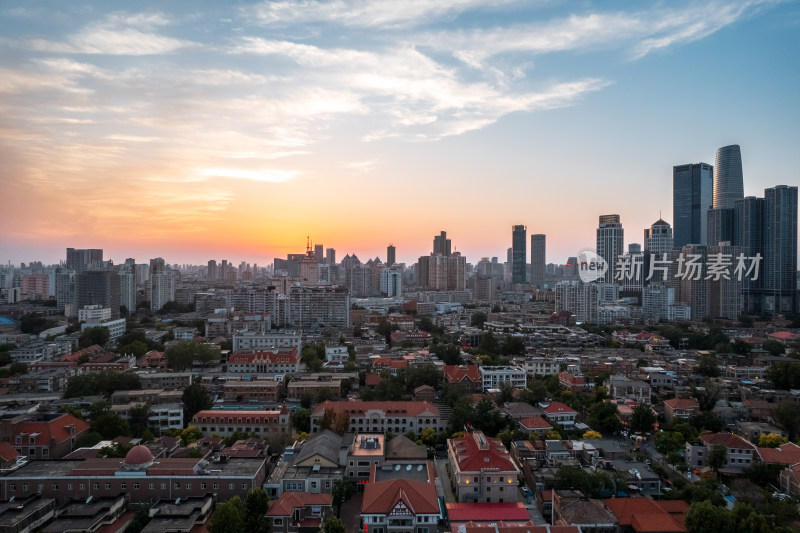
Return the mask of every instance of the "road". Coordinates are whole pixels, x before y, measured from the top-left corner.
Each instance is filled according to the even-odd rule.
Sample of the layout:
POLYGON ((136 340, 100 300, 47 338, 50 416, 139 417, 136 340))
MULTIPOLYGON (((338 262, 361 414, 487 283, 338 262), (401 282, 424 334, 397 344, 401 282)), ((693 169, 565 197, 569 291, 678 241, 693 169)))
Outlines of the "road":
POLYGON ((449 477, 445 466, 447 463, 447 459, 441 458, 435 458, 435 465, 437 472, 437 476, 436 483, 437 493, 444 497, 445 503, 456 503, 452 490, 449 477))

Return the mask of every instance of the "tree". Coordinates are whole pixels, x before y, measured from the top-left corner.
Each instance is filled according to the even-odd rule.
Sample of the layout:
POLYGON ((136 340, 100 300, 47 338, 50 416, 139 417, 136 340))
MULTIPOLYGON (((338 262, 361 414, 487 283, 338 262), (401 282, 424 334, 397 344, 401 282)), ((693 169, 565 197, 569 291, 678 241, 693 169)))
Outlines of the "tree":
POLYGON ((149 427, 149 423, 150 409, 148 405, 136 405, 131 408, 129 414, 129 420, 130 431, 132 436, 141 438, 143 434, 149 427))
POLYGON ((337 517, 333 516, 329 516, 325 521, 322 529, 323 533, 347 533, 346 527, 341 519, 337 517))
POLYGON ((733 520, 730 512, 723 508, 715 506, 710 501, 700 501, 691 505, 687 513, 685 522, 688 533, 703 533, 733 531, 733 520))
POLYGON ((425 445, 431 445, 435 442, 436 438, 436 430, 430 427, 426 427, 421 430, 420 434, 420 438, 425 445))
POLYGON ((91 418, 91 430, 100 434, 105 439, 109 440, 121 436, 130 436, 129 422, 116 413, 110 410, 105 411, 91 418))
POLYGON ((185 389, 182 395, 182 401, 184 408, 184 422, 186 423, 191 420, 194 415, 201 410, 210 409, 213 403, 206 390, 200 383, 195 382, 185 389))
POLYGON ((770 339, 762 344, 763 349, 767 351, 772 355, 779 355, 784 354, 786 349, 785 345, 780 342, 773 339, 770 339))
POLYGON ((600 439, 602 438, 602 434, 596 431, 590 430, 591 431, 586 431, 581 437, 585 440, 600 439))
POLYGON ((28 370, 28 365, 23 362, 13 362, 9 367, 9 371, 11 376, 16 376, 26 374, 28 370))
POLYGON ((461 350, 456 346, 452 344, 436 344, 431 347, 431 352, 435 354, 438 358, 448 365, 460 365, 465 363, 461 355, 461 350))
POLYGON ((176 343, 169 347, 165 352, 167 363, 173 370, 182 371, 192 366, 196 361, 204 365, 213 360, 219 359, 220 353, 217 347, 209 344, 184 340, 176 343))
POLYGON ((791 361, 783 361, 772 364, 767 371, 766 377, 772 382, 775 388, 784 390, 800 388, 800 361, 793 360, 791 361))
POLYGON ((105 446, 101 448, 99 452, 100 456, 107 458, 122 458, 126 457, 127 453, 135 446, 129 443, 121 443, 117 442, 110 446, 105 446))
POLYGON ((293 428, 298 432, 303 432, 310 433, 310 415, 311 413, 309 409, 302 408, 293 412, 291 417, 292 423, 293 428))
POLYGON ((720 375, 720 369, 719 369, 716 355, 712 354, 709 354, 702 356, 698 363, 696 370, 700 374, 707 377, 716 377, 720 375))
POLYGON ((245 504, 238 495, 217 505, 210 522, 209 533, 246 533, 245 525, 246 513, 245 504))
POLYGON ((772 413, 772 419, 777 425, 786 431, 789 439, 792 440, 796 437, 800 428, 800 410, 792 401, 784 400, 774 407, 772 413))
POLYGON ((337 517, 340 516, 341 506, 351 495, 354 489, 352 484, 348 479, 342 478, 334 481, 332 489, 333 505, 335 505, 337 509, 337 517))
POLYGON ((263 488, 253 488, 247 495, 245 501, 245 530, 249 533, 269 533, 270 529, 270 524, 266 516, 269 505, 269 495, 263 488))
POLYGON ((132 372, 118 372, 110 370, 103 370, 105 371, 74 376, 69 378, 64 395, 65 398, 70 398, 84 396, 91 396, 100 394, 109 397, 115 390, 136 390, 141 389, 141 382, 139 376, 132 372))
POLYGON ((788 442, 786 438, 778 434, 774 433, 760 435, 758 442, 758 447, 767 448, 776 448, 788 442))
POLYGON ((145 505, 139 506, 139 508, 129 526, 125 529, 125 533, 140 533, 149 522, 151 519, 149 513, 149 507, 145 505))
POLYGON ((630 427, 632 431, 642 433, 651 433, 654 425, 657 419, 650 406, 642 403, 635 406, 632 411, 630 423, 630 427))
POLYGON ((349 429, 349 414, 345 411, 338 411, 331 409, 325 409, 319 423, 320 430, 328 429, 335 432, 340 435, 342 435, 349 429))
POLYGON ((94 327, 88 327, 83 330, 79 338, 79 348, 82 349, 95 345, 104 346, 109 340, 110 335, 108 327, 102 326, 98 326, 94 327))
POLYGON ((181 437, 182 445, 186 446, 203 438, 203 434, 198 427, 190 425, 181 431, 181 437))
POLYGON ((132 342, 125 345, 120 346, 116 351, 123 354, 130 354, 138 359, 144 356, 149 350, 147 344, 138 340, 132 342))
POLYGON ((708 454, 707 464, 719 475, 719 469, 727 464, 727 450, 725 446, 721 445, 713 445, 708 454))
POLYGON ((770 529, 764 516, 756 511, 748 503, 737 502, 734 506, 731 512, 731 517, 734 524, 734 531, 746 533, 767 533, 770 529))
POLYGON ((614 433, 620 430, 621 425, 617 415, 617 408, 615 403, 609 402, 600 402, 592 405, 588 411, 588 422, 591 427, 603 433, 614 433))

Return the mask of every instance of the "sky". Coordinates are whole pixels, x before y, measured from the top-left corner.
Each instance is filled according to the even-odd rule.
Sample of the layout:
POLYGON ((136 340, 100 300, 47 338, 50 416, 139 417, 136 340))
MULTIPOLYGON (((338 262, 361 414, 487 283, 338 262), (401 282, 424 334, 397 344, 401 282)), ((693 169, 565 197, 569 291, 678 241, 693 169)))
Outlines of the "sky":
POLYGON ((101 248, 116 262, 163 257, 167 262, 203 264, 210 259, 267 264, 274 258, 305 251, 306 239, 362 258, 385 257, 388 243, 396 246, 398 260, 410 263, 431 252, 433 236, 443 230, 470 263, 487 256, 505 257, 514 223, 547 235, 547 261, 559 263, 594 245, 598 215, 619 213, 627 242, 642 242, 643 230, 660 217, 672 223, 672 166, 713 160, 718 146, 741 145, 746 195, 762 196, 765 187, 800 184, 800 2, 763 0, 696 1, 472 0, 280 0, 268 2, 166 1, 41 2, 0 0, 0 262, 63 261, 66 247, 101 248))

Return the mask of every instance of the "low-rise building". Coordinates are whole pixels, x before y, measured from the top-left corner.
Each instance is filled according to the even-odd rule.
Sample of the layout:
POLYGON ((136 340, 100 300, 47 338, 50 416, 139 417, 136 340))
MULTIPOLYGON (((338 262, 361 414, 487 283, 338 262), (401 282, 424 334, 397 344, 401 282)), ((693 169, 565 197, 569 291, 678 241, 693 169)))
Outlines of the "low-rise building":
POLYGON ((671 423, 677 420, 689 420, 695 417, 700 412, 700 408, 698 400, 694 398, 673 398, 664 401, 665 413, 665 418, 667 423, 671 423))
POLYGON ((236 373, 261 374, 275 374, 282 375, 287 373, 292 374, 299 372, 300 360, 296 348, 270 351, 237 352, 229 356, 228 361, 228 371, 236 373))
POLYGON ((518 502, 518 492, 517 487, 520 470, 511 459, 510 454, 500 439, 487 437, 479 430, 448 441, 448 456, 453 484, 460 502, 518 502))
POLYGON ((441 515, 435 483, 436 472, 432 462, 416 465, 409 464, 406 468, 390 468, 378 469, 373 466, 369 482, 365 487, 361 510, 361 529, 366 533, 431 533, 436 532, 441 515))
POLYGON ((543 403, 539 404, 544 413, 544 417, 551 423, 556 423, 567 430, 571 430, 575 425, 577 414, 575 410, 563 403, 553 401, 555 402, 543 403))
POLYGON ((356 401, 326 401, 317 405, 311 415, 311 429, 312 433, 320 432, 320 423, 328 410, 334 416, 347 417, 349 431, 361 433, 385 433, 390 432, 396 435, 402 435, 411 431, 418 435, 424 429, 428 427, 433 428, 437 433, 446 429, 448 420, 442 417, 438 407, 431 403, 422 401, 356 401))
POLYGON ((726 463, 719 468, 719 472, 737 474, 742 472, 753 465, 757 457, 756 447, 738 435, 727 433, 705 433, 700 435, 701 445, 695 445, 686 442, 685 457, 687 465, 694 470, 709 467, 709 454, 714 446, 723 446, 726 450, 726 463))
POLYGON ((320 531, 324 520, 333 513, 332 502, 333 498, 331 494, 310 493, 302 492, 285 492, 270 505, 267 516, 271 523, 271 530, 276 533, 308 533, 320 531))
POLYGON ((527 375, 525 371, 521 366, 515 365, 510 366, 502 366, 498 367, 482 366, 478 368, 481 378, 482 389, 484 392, 493 389, 500 389, 502 384, 514 388, 525 388, 527 384, 527 375))
POLYGON ((280 410, 263 411, 235 410, 201 410, 192 417, 192 425, 198 427, 205 437, 214 434, 224 437, 232 435, 236 432, 247 434, 253 434, 258 437, 268 439, 272 437, 287 437, 291 435, 290 413, 285 406, 280 410))

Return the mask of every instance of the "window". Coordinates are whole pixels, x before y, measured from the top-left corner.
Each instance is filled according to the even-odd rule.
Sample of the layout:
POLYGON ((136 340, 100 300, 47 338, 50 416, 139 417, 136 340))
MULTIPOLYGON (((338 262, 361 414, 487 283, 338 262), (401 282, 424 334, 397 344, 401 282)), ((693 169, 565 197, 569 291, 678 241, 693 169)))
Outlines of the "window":
POLYGON ((174 485, 175 490, 176 489, 180 489, 180 483, 176 482, 174 485))
POLYGON ((233 490, 234 489, 234 485, 235 484, 231 483, 230 482, 228 486, 229 490, 233 490))
MULTIPOLYGON (((85 484, 83 483, 82 482, 79 486, 79 490, 83 491, 84 489, 85 491, 85 484)), ((27 486, 24 486, 25 491, 27 488, 27 486)))
POLYGON ((165 490, 166 488, 166 483, 161 483, 160 486, 161 486, 161 490, 165 490))
POLYGON ((188 483, 185 484, 185 488, 187 489, 191 489, 191 483, 186 482, 188 483))
POLYGON ((283 525, 283 519, 281 518, 274 518, 273 521, 274 525, 279 526, 283 525))
POLYGON ((111 484, 109 483, 105 483, 105 488, 106 490, 110 490, 111 488, 111 484))
POLYGON ((149 485, 149 489, 152 490, 154 489, 154 485, 156 485, 152 482, 150 482, 149 485))
POLYGON ((95 490, 99 490, 99 483, 95 482, 93 485, 93 489, 95 490))
POLYGON ((127 489, 127 483, 124 482, 120 484, 120 489, 124 490, 127 489))
POLYGON ((140 483, 136 482, 135 484, 134 482, 134 489, 139 489, 140 487, 140 483))
POLYGON ((44 484, 41 484, 41 483, 37 485, 37 490, 38 492, 42 492, 44 488, 44 484))
POLYGON ((53 483, 51 486, 51 489, 54 490, 58 490, 58 485, 57 483, 53 483))
POLYGON ((247 485, 246 483, 242 483, 241 486, 242 490, 246 490, 247 489, 247 485))
POLYGON ((213 483, 212 487, 214 490, 218 489, 218 483, 216 482, 214 483, 213 483))
POLYGON ((67 490, 73 490, 73 485, 72 483, 68 483, 67 486, 67 490))
POLYGON ((11 485, 10 483, 10 490, 12 491, 16 491, 16 484, 12 483, 11 485))

